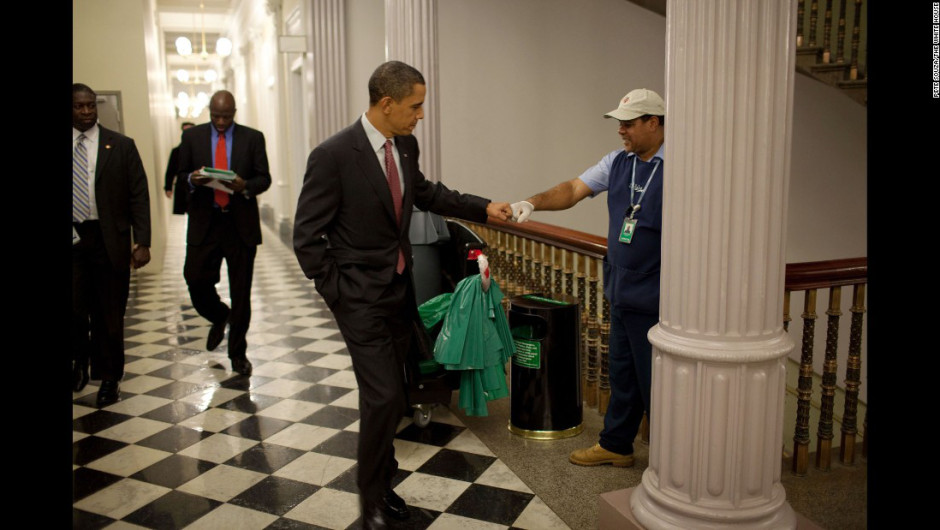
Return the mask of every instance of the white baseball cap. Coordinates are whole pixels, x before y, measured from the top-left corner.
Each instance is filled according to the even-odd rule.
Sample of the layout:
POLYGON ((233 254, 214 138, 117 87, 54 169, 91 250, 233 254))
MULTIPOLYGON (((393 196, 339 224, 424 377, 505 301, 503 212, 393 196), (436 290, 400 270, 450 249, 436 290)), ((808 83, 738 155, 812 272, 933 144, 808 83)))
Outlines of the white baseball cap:
POLYGON ((635 89, 626 94, 621 100, 618 108, 605 114, 605 118, 612 118, 624 121, 629 121, 644 115, 665 116, 665 108, 663 99, 655 92, 647 89, 635 89))

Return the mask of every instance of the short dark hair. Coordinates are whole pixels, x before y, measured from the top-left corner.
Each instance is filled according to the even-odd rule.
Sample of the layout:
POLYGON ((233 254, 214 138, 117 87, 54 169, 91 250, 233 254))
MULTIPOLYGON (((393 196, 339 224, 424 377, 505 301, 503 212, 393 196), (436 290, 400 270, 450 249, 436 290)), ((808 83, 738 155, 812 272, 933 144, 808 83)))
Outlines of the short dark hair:
POLYGON ((81 83, 73 83, 73 96, 78 93, 82 92, 89 93, 97 98, 96 92, 86 85, 81 83))
POLYGON ((639 117, 643 122, 647 122, 651 117, 656 116, 658 119, 660 127, 664 126, 664 116, 662 115, 657 115, 647 114, 639 117))
POLYGON ((185 122, 181 123, 181 129, 182 129, 186 128, 187 124, 189 126, 195 126, 195 123, 186 121, 188 122, 185 122))
POLYGON ((373 73, 368 82, 370 105, 374 105, 387 96, 398 102, 412 93, 415 84, 426 84, 422 74, 412 66, 399 61, 389 61, 379 66, 373 73))

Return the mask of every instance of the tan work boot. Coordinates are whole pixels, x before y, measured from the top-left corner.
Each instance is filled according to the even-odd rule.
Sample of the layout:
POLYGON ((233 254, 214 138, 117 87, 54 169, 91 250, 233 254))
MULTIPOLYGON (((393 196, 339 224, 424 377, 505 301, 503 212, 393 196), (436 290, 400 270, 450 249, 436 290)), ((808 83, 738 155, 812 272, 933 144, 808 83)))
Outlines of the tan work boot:
POLYGON ((634 457, 631 453, 626 455, 614 453, 603 448, 598 443, 589 448, 576 450, 571 453, 569 457, 569 461, 575 464, 585 466, 592 466, 606 464, 610 464, 615 467, 632 467, 634 464, 634 457))

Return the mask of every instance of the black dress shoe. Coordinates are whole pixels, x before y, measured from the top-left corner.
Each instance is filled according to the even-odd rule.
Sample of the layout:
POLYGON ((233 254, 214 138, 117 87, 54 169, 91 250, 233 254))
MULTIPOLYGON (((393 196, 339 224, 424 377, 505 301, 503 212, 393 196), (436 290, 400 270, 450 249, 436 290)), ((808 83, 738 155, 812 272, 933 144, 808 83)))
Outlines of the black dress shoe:
POLYGON ((364 530, 385 530, 389 528, 388 524, 381 511, 374 507, 370 508, 364 508, 362 512, 361 521, 361 528, 364 530))
POLYGON ((381 507, 384 512, 395 519, 400 520, 405 520, 409 518, 410 513, 404 500, 399 496, 390 487, 387 491, 382 500, 381 507))
POLYGON ((79 392, 85 388, 89 380, 88 363, 76 363, 73 369, 73 392, 79 392))
POLYGON ((245 358, 238 358, 234 359, 231 359, 232 366, 232 370, 244 376, 251 376, 253 367, 251 363, 245 358))
POLYGON ((225 327, 229 322, 229 318, 227 315, 224 320, 214 323, 213 324, 208 334, 207 339, 206 347, 208 351, 213 351, 218 347, 224 337, 225 327))
POLYGON ((99 408, 104 407, 117 402, 120 400, 120 393, 119 382, 112 380, 103 380, 99 389, 97 396, 97 405, 99 408))

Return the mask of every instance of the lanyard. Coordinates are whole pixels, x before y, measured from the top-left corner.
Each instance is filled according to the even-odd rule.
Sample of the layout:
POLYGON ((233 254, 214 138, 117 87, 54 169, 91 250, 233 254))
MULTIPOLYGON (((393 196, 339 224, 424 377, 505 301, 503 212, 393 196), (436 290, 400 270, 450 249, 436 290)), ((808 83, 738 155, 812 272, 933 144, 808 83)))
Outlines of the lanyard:
POLYGON ((638 156, 635 154, 632 170, 630 190, 630 207, 625 214, 631 219, 633 219, 636 212, 640 210, 640 204, 651 182, 660 163, 660 158, 655 161, 654 166, 645 186, 640 194, 639 198, 634 204, 635 178, 636 163, 638 156))

